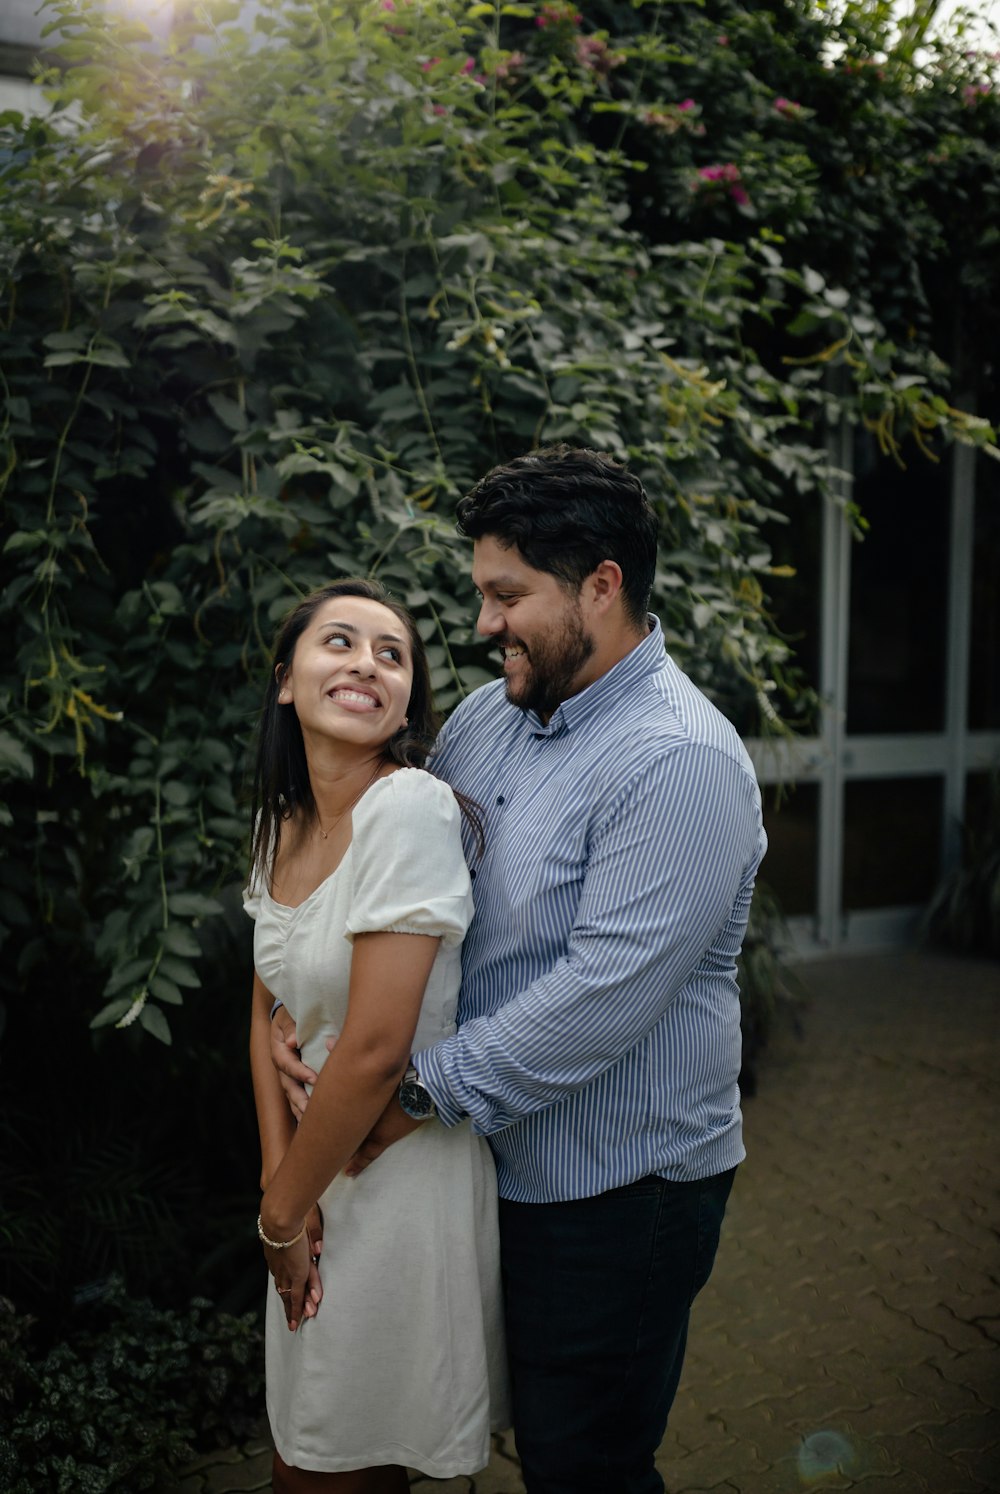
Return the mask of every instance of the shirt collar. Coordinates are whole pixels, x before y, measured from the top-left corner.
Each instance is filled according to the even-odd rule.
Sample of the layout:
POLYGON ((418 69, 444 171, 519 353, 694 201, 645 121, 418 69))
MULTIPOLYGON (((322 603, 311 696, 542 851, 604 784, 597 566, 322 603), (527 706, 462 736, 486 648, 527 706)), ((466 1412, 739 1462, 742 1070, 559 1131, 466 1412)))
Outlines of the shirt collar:
POLYGON ((648 617, 649 631, 646 637, 609 670, 586 688, 560 704, 545 725, 533 710, 523 713, 526 726, 537 738, 556 736, 567 730, 577 730, 595 716, 626 702, 640 683, 666 667, 666 655, 662 630, 659 620, 650 613, 648 617))

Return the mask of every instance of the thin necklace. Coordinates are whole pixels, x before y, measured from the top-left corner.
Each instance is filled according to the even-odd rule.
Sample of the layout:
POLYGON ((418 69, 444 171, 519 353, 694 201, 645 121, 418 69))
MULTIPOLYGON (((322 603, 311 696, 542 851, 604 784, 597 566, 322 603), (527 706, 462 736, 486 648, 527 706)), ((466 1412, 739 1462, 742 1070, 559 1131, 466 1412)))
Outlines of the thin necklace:
POLYGON ((328 830, 324 830, 321 824, 317 821, 320 837, 325 841, 347 813, 356 805, 367 790, 374 782, 379 775, 384 764, 380 762, 376 767, 375 771, 358 793, 338 814, 328 830))

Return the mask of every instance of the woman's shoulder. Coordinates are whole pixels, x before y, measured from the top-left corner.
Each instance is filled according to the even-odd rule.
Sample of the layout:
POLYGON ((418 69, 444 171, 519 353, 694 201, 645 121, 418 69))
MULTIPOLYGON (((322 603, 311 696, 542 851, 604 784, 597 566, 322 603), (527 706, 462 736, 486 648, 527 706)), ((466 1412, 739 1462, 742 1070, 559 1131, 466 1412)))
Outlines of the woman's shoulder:
POLYGON ((379 779, 366 793, 355 811, 355 819, 360 809, 370 816, 416 814, 450 821, 458 819, 460 813, 454 794, 447 784, 424 769, 402 767, 379 779))

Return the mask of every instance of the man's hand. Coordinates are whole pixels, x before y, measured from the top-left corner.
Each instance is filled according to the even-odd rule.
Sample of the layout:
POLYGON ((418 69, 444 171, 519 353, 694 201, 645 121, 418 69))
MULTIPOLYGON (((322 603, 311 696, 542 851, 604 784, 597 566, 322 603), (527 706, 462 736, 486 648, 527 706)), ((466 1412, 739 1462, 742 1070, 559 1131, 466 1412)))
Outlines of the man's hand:
POLYGON ((343 1170, 347 1177, 356 1177, 381 1155, 386 1148, 427 1124, 437 1124, 435 1121, 415 1120, 406 1114, 399 1105, 397 1096, 393 1095, 374 1127, 343 1170))
MULTIPOLYGON (((281 1005, 270 1023, 271 1059, 278 1073, 281 1085, 296 1121, 302 1120, 308 1101, 308 1095, 304 1085, 316 1083, 317 1074, 300 1060, 295 1023, 285 1007, 281 1005)), ((328 1040, 328 1049, 333 1047, 333 1040, 328 1040)))

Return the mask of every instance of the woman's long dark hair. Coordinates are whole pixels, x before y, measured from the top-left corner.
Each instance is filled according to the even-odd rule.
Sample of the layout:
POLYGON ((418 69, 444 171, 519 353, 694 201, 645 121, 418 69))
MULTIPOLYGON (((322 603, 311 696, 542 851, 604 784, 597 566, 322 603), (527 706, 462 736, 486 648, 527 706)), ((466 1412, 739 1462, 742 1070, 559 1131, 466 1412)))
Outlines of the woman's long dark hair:
MULTIPOLYGON (((390 598, 379 582, 360 578, 348 578, 315 590, 298 603, 283 620, 276 638, 268 682, 257 730, 251 804, 253 825, 250 861, 250 879, 267 883, 277 855, 282 827, 297 811, 304 826, 315 818, 316 812, 301 729, 295 710, 278 704, 281 679, 292 662, 298 640, 319 608, 336 597, 356 597, 376 602, 391 611, 403 625, 410 642, 413 675, 406 722, 382 747, 386 758, 403 767, 423 768, 441 722, 434 705, 425 648, 409 611, 390 598)), ((481 845, 482 831, 478 808, 462 795, 456 795, 463 814, 471 823, 481 845)))

